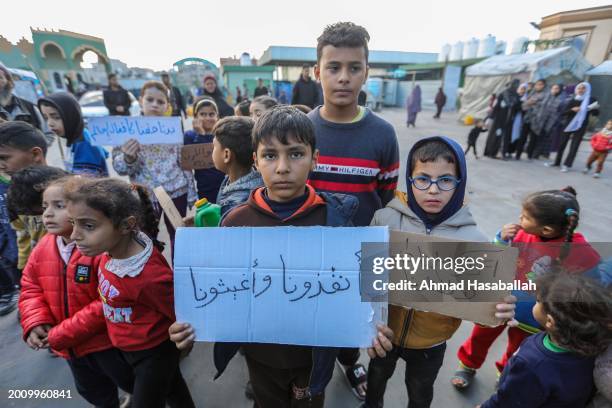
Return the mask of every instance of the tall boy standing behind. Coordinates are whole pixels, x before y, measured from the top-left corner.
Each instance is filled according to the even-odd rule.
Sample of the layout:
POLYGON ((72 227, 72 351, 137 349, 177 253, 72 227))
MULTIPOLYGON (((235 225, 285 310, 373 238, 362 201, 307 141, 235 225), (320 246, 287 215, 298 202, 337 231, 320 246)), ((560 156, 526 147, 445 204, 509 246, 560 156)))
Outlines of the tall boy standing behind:
MULTIPOLYGON (((353 221, 355 226, 368 226, 376 210, 385 206, 393 197, 397 186, 399 166, 399 148, 394 129, 390 124, 366 108, 358 105, 358 96, 368 74, 368 47, 369 35, 365 28, 349 22, 340 22, 326 27, 323 33, 318 39, 315 75, 322 85, 324 104, 308 114, 314 125, 317 142, 320 153, 318 163, 308 182, 318 191, 351 194, 359 200, 359 208, 353 221)), ((366 370, 358 363, 359 349, 340 353, 339 360, 346 368, 345 372, 356 396, 362 400, 365 396, 366 370)))

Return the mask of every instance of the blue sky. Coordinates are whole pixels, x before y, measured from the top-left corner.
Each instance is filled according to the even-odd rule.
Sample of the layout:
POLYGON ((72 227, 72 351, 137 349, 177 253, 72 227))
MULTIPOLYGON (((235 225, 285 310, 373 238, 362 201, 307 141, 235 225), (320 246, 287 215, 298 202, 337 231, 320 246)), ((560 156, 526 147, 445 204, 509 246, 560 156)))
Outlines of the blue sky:
POLYGON ((412 1, 312 0, 299 2, 262 0, 258 1, 237 0, 213 1, 180 0, 170 1, 115 0, 97 1, 52 0, 38 3, 34 6, 14 5, 8 9, 18 10, 9 16, 3 15, 0 33, 14 43, 23 36, 31 40, 30 27, 62 29, 98 36, 104 38, 109 56, 120 59, 130 65, 166 70, 176 61, 188 56, 202 57, 218 64, 220 57, 238 56, 245 51, 258 58, 269 45, 313 46, 325 25, 339 21, 352 21, 366 27, 371 35, 370 49, 438 52, 443 44, 492 34, 510 45, 515 38, 522 36, 537 38, 539 32, 529 25, 529 21, 540 22, 541 17, 561 11, 606 5, 611 0, 516 0, 412 1))

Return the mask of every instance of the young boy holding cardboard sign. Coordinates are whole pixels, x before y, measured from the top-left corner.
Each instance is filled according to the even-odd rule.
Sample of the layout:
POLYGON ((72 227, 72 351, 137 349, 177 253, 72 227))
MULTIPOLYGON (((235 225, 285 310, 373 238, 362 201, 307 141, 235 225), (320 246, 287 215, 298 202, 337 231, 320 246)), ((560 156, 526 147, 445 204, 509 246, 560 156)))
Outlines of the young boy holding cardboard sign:
MULTIPOLYGON (((337 194, 316 193, 306 182, 309 174, 316 166, 318 153, 315 147, 314 127, 307 116, 295 108, 282 105, 265 112, 255 125, 253 132, 253 142, 255 167, 261 172, 265 187, 254 189, 247 202, 230 211, 221 226, 350 226, 357 207, 357 201, 354 197, 337 194)), ((257 406, 264 407, 323 407, 324 390, 331 378, 338 349, 288 345, 248 343, 243 345, 257 406)), ((179 349, 190 349, 196 335, 190 325, 176 322, 169 328, 170 336, 179 349)), ((371 357, 384 357, 392 347, 390 339, 394 335, 387 326, 379 326, 377 335, 368 351, 371 357)), ((215 362, 220 376, 241 345, 233 343, 215 343, 215 362)))
MULTIPOLYGON (((407 193, 400 193, 383 209, 376 211, 371 226, 386 225, 395 230, 439 236, 451 239, 484 242, 489 241, 479 230, 464 199, 467 176, 465 157, 461 146, 453 140, 445 137, 424 138, 415 144, 408 155, 407 174, 407 193)), ((460 319, 436 313, 420 311, 389 305, 389 326, 394 331, 393 350, 384 357, 373 358, 370 362, 368 372, 367 393, 364 407, 374 408, 382 405, 387 382, 393 374, 398 358, 406 360, 406 384, 411 408, 425 408, 430 406, 433 398, 433 386, 439 370, 442 365, 447 340, 453 335, 461 323, 460 319)), ((514 306, 515 298, 506 298, 506 303, 498 304, 496 316, 501 322, 514 318, 514 306)))

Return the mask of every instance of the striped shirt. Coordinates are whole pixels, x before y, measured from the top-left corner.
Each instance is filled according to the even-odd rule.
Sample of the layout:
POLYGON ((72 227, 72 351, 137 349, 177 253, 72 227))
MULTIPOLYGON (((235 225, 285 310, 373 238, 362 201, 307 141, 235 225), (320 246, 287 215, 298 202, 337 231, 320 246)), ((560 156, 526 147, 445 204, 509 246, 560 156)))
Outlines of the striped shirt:
POLYGON ((349 123, 335 123, 322 119, 319 107, 308 114, 315 127, 316 145, 320 153, 318 164, 315 170, 311 175, 308 183, 318 191, 352 194, 360 201, 358 211, 353 221, 356 226, 365 226, 369 225, 375 211, 383 207, 393 198, 399 176, 399 148, 395 131, 391 125, 368 109, 360 121, 349 123))

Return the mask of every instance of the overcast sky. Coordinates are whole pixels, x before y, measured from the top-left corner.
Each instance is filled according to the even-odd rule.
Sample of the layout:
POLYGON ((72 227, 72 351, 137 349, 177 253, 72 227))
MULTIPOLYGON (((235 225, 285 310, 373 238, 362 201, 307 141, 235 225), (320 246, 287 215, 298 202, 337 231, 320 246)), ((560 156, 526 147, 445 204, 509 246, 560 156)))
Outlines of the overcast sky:
POLYGON ((314 46, 325 25, 339 21, 351 21, 365 26, 371 35, 370 48, 380 50, 439 52, 443 44, 492 34, 511 45, 515 37, 524 36, 535 39, 539 32, 529 25, 529 21, 540 22, 541 17, 563 11, 609 4, 611 0, 513 0, 509 1, 489 0, 440 1, 432 0, 413 1, 359 0, 252 1, 242 0, 176 0, 163 2, 156 0, 104 0, 94 1, 53 0, 24 4, 12 2, 12 6, 3 8, 0 27, 0 34, 14 43, 23 36, 31 40, 30 27, 61 29, 102 37, 105 41, 107 52, 111 58, 119 59, 131 66, 147 67, 158 70, 170 68, 175 61, 191 56, 205 58, 219 65, 219 57, 238 56, 245 51, 258 58, 269 45, 314 46))

